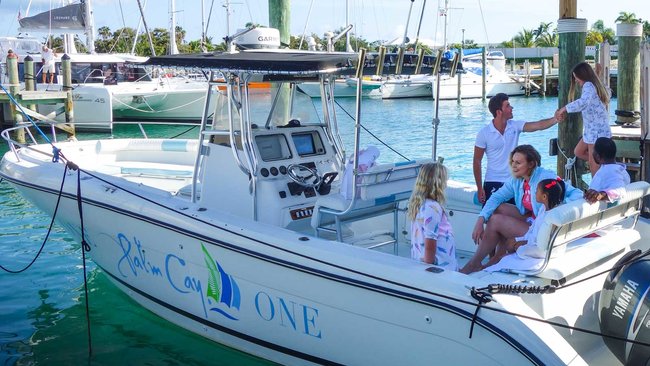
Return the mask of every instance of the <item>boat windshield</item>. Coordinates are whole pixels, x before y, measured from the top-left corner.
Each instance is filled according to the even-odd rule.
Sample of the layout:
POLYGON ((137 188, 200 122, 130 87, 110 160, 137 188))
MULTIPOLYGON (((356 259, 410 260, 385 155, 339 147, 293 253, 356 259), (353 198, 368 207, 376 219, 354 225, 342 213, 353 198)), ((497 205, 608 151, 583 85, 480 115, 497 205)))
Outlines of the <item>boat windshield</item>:
POLYGON ((140 67, 129 67, 122 63, 83 62, 72 62, 71 67, 72 83, 103 83, 106 78, 114 77, 116 82, 137 81, 150 81, 151 79, 144 68, 140 67))
MULTIPOLYGON (((250 123, 260 128, 267 126, 271 128, 286 126, 295 126, 298 120, 300 125, 317 124, 321 122, 312 99, 306 94, 294 87, 289 87, 286 83, 284 88, 274 83, 255 87, 249 88, 249 103, 250 123), (276 97, 279 89, 280 95, 276 97)), ((220 87, 215 97, 215 110, 213 130, 229 131, 228 110, 227 106, 228 100, 225 90, 220 87)), ((231 102, 235 130, 240 130, 240 122, 241 112, 236 109, 234 102, 231 102)))

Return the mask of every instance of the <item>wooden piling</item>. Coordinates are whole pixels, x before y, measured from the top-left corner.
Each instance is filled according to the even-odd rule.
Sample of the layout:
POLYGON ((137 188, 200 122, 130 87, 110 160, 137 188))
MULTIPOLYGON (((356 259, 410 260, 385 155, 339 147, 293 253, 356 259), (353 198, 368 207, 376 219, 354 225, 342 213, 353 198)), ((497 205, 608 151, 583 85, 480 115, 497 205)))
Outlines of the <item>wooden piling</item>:
POLYGON ((617 114, 616 124, 625 125, 638 127, 638 117, 624 114, 632 113, 640 111, 640 42, 643 29, 641 23, 619 23, 617 26, 618 48, 617 98, 618 100, 618 111, 621 111, 621 115, 617 114))
POLYGON ((528 98, 530 95, 530 60, 526 59, 525 61, 524 59, 524 81, 525 79, 524 88, 524 93, 528 98))
POLYGON ((376 73, 374 73, 378 76, 381 76, 383 72, 385 56, 386 54, 386 47, 382 45, 382 46, 379 47, 379 53, 377 57, 376 64, 376 73))
MULTIPOLYGON (((585 54, 587 23, 586 19, 567 18, 558 20, 559 48, 558 95, 558 108, 568 104, 568 93, 572 70, 575 65, 585 60, 585 54)), ((565 169, 567 160, 564 156, 574 157, 574 149, 582 136, 582 118, 580 113, 571 113, 563 122, 558 124, 558 144, 563 153, 558 154, 557 163, 557 171, 560 176, 566 179, 570 179, 576 187, 582 188, 586 185, 582 180, 582 176, 585 172, 584 162, 577 160, 570 176, 565 176, 565 169)), ((562 4, 567 1, 561 1, 561 9, 563 9, 562 4)))
MULTIPOLYGON (((25 91, 35 91, 35 82, 34 65, 33 58, 29 55, 24 58, 24 69, 25 91)), ((26 107, 36 112, 36 104, 30 104, 26 107)))
MULTIPOLYGON (((10 49, 8 52, 6 62, 10 85, 9 92, 15 100, 16 96, 20 90, 20 84, 18 70, 18 56, 10 49)), ((14 126, 18 126, 22 124, 23 120, 21 112, 13 102, 9 103, 11 115, 14 120, 14 126)), ((20 143, 25 143, 25 133, 24 129, 14 130, 13 136, 14 140, 20 143)))
POLYGON ((269 18, 269 26, 278 29, 280 33, 280 41, 286 45, 290 45, 290 0, 268 0, 269 18))
POLYGON ((423 48, 419 48, 417 52, 417 61, 415 69, 413 73, 414 74, 419 74, 421 73, 421 69, 424 58, 424 50, 423 48))
POLYGON ((64 107, 65 113, 65 120, 67 125, 65 130, 69 135, 74 136, 75 134, 74 122, 73 101, 71 71, 71 64, 70 57, 66 54, 64 54, 61 59, 61 68, 63 76, 63 83, 62 88, 66 93, 66 99, 64 107))
POLYGON ((611 48, 608 42, 604 42, 597 45, 597 50, 596 55, 597 59, 596 64, 596 71, 601 81, 607 90, 610 90, 611 84, 610 86, 611 52, 611 48))
POLYGON ((402 69, 404 57, 404 47, 400 47, 398 51, 398 55, 396 64, 395 69, 395 74, 398 75, 402 73, 402 69))
POLYGON ((482 99, 485 99, 487 95, 487 90, 486 86, 487 78, 487 58, 486 51, 485 47, 482 47, 481 53, 482 71, 482 99))
POLYGON ((548 61, 547 59, 543 59, 541 65, 541 69, 542 79, 541 88, 539 92, 540 96, 545 96, 547 93, 547 73, 548 61))

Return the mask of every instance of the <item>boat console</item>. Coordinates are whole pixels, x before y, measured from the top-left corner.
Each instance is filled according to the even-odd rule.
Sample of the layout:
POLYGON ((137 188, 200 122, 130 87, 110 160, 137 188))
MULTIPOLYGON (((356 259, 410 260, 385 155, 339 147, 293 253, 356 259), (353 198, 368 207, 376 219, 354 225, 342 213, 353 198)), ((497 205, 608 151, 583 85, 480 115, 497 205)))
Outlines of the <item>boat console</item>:
MULTIPOLYGON (((256 215, 259 221, 297 230, 309 230, 313 208, 318 197, 338 193, 338 189, 330 189, 340 170, 335 148, 328 140, 324 128, 320 125, 310 125, 288 124, 287 126, 268 128, 252 128, 252 150, 254 154, 250 177, 240 171, 230 177, 229 181, 213 179, 218 182, 208 188, 211 192, 208 196, 203 191, 202 200, 219 206, 228 205, 233 213, 246 216, 256 215), (232 182, 232 176, 236 176, 237 182, 232 182)), ((222 172, 237 169, 228 136, 213 136, 209 145, 210 153, 204 164, 213 166, 205 170, 206 180, 214 181, 209 176, 214 172, 222 172)), ((237 151, 243 162, 244 152, 239 141, 237 151)))

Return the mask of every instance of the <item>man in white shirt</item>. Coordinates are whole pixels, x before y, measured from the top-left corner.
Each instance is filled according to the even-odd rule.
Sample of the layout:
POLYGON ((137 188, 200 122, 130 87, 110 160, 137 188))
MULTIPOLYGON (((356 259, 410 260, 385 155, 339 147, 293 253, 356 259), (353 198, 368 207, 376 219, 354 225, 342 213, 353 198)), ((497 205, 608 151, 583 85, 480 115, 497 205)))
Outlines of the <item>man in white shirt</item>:
POLYGON ((601 166, 594 175, 587 191, 585 192, 584 197, 589 203, 594 203, 601 200, 613 202, 621 198, 625 193, 625 188, 630 182, 630 177, 624 164, 616 162, 616 154, 617 150, 615 142, 611 138, 605 137, 599 137, 595 142, 593 155, 594 161, 601 166))
POLYGON ((52 84, 53 82, 55 71, 55 55, 52 50, 47 47, 48 46, 43 45, 42 50, 42 60, 43 64, 42 73, 42 80, 44 85, 46 82, 46 76, 49 72, 49 84, 52 84))
POLYGON ((508 95, 504 93, 498 93, 489 100, 488 108, 494 119, 479 131, 476 138, 473 157, 473 171, 478 193, 478 200, 484 205, 491 194, 500 188, 506 180, 512 176, 509 163, 511 151, 517 146, 520 133, 537 131, 546 129, 558 122, 561 115, 557 114, 553 117, 533 122, 529 122, 513 120, 513 108, 509 101, 508 95), (485 175, 485 181, 483 181, 481 164, 484 155, 487 155, 487 167, 485 175))

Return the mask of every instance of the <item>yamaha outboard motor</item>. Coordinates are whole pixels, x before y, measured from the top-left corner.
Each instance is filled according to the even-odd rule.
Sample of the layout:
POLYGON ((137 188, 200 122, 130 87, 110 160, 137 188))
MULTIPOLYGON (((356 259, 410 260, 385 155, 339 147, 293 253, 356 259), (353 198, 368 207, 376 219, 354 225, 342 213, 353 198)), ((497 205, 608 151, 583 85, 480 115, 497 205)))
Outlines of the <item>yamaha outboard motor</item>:
MULTIPOLYGON (((650 300, 648 296, 650 288, 650 257, 645 257, 649 252, 643 254, 638 250, 627 254, 617 262, 616 267, 623 266, 612 270, 607 277, 600 294, 599 305, 600 330, 605 335, 609 335, 646 343, 650 343, 650 300)), ((627 365, 643 365, 650 366, 650 347, 603 336, 604 342, 616 357, 623 363, 627 365)))

